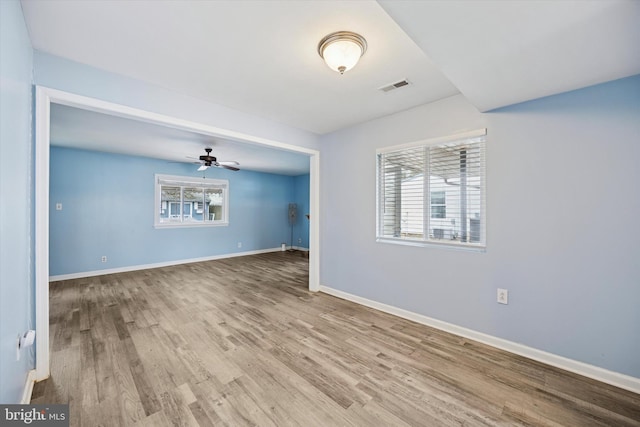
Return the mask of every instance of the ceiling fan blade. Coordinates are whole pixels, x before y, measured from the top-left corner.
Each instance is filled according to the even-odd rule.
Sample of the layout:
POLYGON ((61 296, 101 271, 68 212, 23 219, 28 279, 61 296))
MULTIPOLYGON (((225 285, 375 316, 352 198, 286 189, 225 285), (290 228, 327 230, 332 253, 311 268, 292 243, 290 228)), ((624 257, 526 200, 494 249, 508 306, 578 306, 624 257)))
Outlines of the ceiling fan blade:
POLYGON ((217 163, 221 164, 219 165, 235 166, 239 166, 239 162, 235 161, 221 161, 217 163))
POLYGON ((185 160, 175 161, 169 161, 168 163, 188 164, 197 164, 199 165, 203 163, 196 158, 190 157, 185 157, 185 160))
POLYGON ((240 169, 236 167, 223 164, 219 163, 215 166, 222 168, 228 169, 234 171, 239 171, 240 169))
POLYGON ((203 171, 209 168, 210 167, 206 165, 202 165, 196 170, 199 171, 203 171))

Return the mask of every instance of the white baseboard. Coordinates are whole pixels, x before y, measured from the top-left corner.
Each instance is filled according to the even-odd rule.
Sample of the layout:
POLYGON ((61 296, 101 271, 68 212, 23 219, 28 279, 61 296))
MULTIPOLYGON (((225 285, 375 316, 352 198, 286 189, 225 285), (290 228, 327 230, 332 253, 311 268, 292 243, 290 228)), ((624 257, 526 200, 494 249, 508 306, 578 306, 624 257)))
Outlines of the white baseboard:
POLYGON ((131 266, 83 272, 52 276, 48 277, 50 282, 75 279, 118 273, 143 270, 177 265, 200 262, 222 259, 243 256, 281 251, 280 247, 274 248, 225 254, 197 258, 169 261, 158 263, 131 266))
POLYGON ((33 389, 36 379, 36 370, 34 369, 28 372, 20 404, 30 404, 33 389))
POLYGON ((531 359, 605 383, 640 394, 640 378, 635 377, 611 371, 595 366, 550 353, 510 341, 432 318, 396 307, 361 297, 325 286, 320 286, 320 291, 328 294, 403 318, 473 340, 531 359))

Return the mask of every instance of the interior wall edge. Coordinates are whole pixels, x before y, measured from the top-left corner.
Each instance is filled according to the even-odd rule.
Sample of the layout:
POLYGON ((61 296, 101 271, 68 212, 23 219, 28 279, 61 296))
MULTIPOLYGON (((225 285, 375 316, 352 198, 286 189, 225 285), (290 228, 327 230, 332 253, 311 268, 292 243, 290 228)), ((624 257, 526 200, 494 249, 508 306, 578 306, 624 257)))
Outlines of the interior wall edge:
POLYGON ((524 345, 453 324, 400 308, 365 298, 323 285, 320 285, 320 292, 381 311, 386 313, 472 340, 518 355, 558 368, 639 394, 640 394, 640 378, 634 377, 602 368, 524 345))

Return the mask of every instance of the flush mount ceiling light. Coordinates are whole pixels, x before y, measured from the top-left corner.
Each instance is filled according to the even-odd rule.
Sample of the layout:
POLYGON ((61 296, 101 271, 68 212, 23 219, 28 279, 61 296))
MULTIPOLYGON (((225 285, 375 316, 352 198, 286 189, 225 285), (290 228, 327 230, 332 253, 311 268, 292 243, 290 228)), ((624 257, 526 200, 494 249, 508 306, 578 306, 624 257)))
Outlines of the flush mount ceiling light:
POLYGON ((347 31, 337 31, 326 36, 318 43, 318 53, 330 68, 342 74, 355 66, 361 57, 367 51, 367 42, 361 35, 347 31))

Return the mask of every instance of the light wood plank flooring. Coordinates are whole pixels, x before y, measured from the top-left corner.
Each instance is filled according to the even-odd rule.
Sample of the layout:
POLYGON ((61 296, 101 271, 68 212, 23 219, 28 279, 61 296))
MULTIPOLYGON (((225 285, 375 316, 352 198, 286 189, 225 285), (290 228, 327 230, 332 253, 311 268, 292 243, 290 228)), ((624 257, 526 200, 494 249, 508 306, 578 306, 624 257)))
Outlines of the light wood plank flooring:
POLYGON ((71 426, 214 426, 433 426, 448 425, 640 426, 640 396, 474 342, 320 293, 307 292, 308 261, 297 253, 273 253, 52 283, 50 292, 52 377, 34 387, 32 403, 70 403, 71 426))

